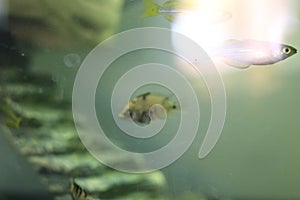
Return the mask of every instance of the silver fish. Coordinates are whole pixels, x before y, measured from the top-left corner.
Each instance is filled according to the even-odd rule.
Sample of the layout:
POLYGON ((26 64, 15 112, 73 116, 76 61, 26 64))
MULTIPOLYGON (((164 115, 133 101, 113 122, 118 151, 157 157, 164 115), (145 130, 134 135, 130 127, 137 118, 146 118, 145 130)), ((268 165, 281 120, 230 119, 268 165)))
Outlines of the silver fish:
POLYGON ((246 68, 252 65, 268 65, 276 63, 285 59, 297 53, 297 49, 293 47, 288 45, 268 42, 264 41, 252 40, 227 40, 222 46, 214 51, 212 55, 216 57, 221 57, 225 63, 233 67, 240 68, 246 68))
POLYGON ((151 119, 162 119, 166 118, 165 112, 168 112, 174 109, 177 109, 178 107, 175 102, 170 101, 168 96, 159 95, 157 94, 153 94, 149 92, 147 92, 132 99, 124 108, 121 112, 120 111, 119 117, 123 119, 127 119, 131 118, 134 121, 143 124, 149 124, 151 121, 151 119))

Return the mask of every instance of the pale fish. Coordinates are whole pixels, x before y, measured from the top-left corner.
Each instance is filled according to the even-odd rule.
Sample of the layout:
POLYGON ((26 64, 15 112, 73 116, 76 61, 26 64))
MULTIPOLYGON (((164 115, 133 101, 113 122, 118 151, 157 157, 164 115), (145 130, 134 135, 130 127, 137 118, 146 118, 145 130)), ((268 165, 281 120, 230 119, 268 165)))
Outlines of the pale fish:
MULTIPOLYGON (((221 22, 226 21, 231 18, 231 14, 227 12, 221 11, 215 11, 209 10, 209 11, 204 7, 199 10, 198 2, 195 0, 184 0, 186 1, 174 0, 168 1, 161 5, 156 4, 153 0, 144 0, 145 10, 143 14, 144 17, 149 17, 161 15, 166 19, 171 22, 175 21, 176 16, 180 14, 187 14, 199 11, 203 13, 202 17, 207 19, 209 22, 207 23, 217 23, 221 22)), ((196 14, 195 17, 197 16, 196 14)))
POLYGON ((216 48, 211 55, 214 57, 220 57, 227 64, 233 67, 240 68, 246 68, 252 65, 268 65, 276 63, 285 59, 297 53, 297 49, 289 45, 255 40, 235 40, 227 40, 220 48, 216 48))
POLYGON ((124 108, 121 112, 120 111, 119 117, 123 119, 127 119, 131 118, 134 121, 143 124, 149 124, 151 121, 151 119, 164 119, 166 118, 166 114, 170 111, 178 108, 178 105, 176 103, 169 100, 169 96, 165 96, 156 94, 153 94, 149 92, 147 92, 132 99, 124 108))

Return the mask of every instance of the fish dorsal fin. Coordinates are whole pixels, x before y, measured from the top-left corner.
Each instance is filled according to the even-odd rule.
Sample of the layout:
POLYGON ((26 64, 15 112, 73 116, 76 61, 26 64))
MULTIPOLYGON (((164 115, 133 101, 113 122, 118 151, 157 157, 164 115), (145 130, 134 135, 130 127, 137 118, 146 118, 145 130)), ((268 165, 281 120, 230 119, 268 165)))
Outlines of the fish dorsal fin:
POLYGON ((164 101, 170 100, 171 97, 175 97, 176 98, 175 94, 173 93, 170 94, 164 98, 164 101))
POLYGON ((144 100, 145 100, 147 96, 151 94, 152 93, 148 92, 137 96, 136 98, 140 98, 140 97, 144 100))
POLYGON ((170 10, 174 10, 182 8, 185 4, 185 1, 179 1, 177 0, 173 1, 175 0, 171 0, 166 2, 162 5, 162 9, 170 10))
POLYGON ((241 69, 245 69, 251 66, 249 65, 251 64, 241 62, 236 60, 225 58, 223 59, 222 59, 224 63, 225 63, 230 66, 241 69))

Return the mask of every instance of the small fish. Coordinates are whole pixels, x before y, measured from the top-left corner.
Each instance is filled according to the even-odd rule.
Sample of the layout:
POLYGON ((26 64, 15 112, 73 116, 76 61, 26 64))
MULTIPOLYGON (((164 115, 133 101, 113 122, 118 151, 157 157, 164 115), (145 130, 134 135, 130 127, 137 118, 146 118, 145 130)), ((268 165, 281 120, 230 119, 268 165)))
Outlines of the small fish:
POLYGON ((151 121, 151 119, 165 119, 166 117, 165 113, 178 108, 178 107, 175 102, 170 101, 168 97, 156 94, 153 94, 149 92, 148 92, 134 98, 127 104, 119 115, 119 117, 123 119, 127 119, 131 118, 133 121, 138 122, 144 124, 149 124, 151 121))
POLYGON ((221 57, 224 62, 229 65, 233 67, 240 68, 247 68, 252 65, 268 65, 276 63, 285 59, 297 53, 297 49, 293 47, 288 45, 268 42, 264 41, 252 40, 227 40, 222 47, 217 49, 212 55, 217 57, 221 57))
MULTIPOLYGON (((144 17, 149 17, 161 15, 167 20, 171 22, 174 22, 177 15, 182 14, 186 14, 190 13, 197 12, 198 6, 197 1, 193 0, 184 0, 186 1, 173 0, 165 2, 163 5, 159 5, 154 2, 151 0, 144 0, 145 10, 143 14, 144 17)), ((227 20, 231 18, 231 14, 227 12, 224 12, 218 11, 219 12, 211 11, 209 14, 205 8, 203 8, 200 10, 204 13, 207 13, 202 16, 204 18, 209 18, 211 19, 207 19, 213 23, 222 22, 227 20), (213 13, 213 17, 212 17, 211 12, 214 12, 213 13)))
POLYGON ((89 200, 91 199, 87 197, 87 195, 86 191, 82 188, 73 180, 71 180, 70 185, 70 193, 72 197, 73 200, 89 200))

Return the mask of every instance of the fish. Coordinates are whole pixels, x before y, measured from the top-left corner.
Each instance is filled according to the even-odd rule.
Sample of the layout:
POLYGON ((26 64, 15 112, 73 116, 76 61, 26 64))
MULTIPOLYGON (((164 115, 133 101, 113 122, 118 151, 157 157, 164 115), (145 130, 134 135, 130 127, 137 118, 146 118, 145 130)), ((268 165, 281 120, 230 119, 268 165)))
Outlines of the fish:
POLYGON ((211 55, 214 57, 220 57, 224 63, 230 66, 237 68, 247 68, 253 65, 271 65, 286 59, 296 54, 297 53, 297 49, 289 45, 269 42, 250 39, 244 40, 239 40, 232 39, 225 41, 223 45, 215 50, 211 55))
POLYGON ((173 102, 169 100, 169 96, 165 96, 148 92, 143 94, 139 95, 131 100, 130 101, 123 109, 119 114, 119 118, 123 119, 127 119, 131 118, 134 122, 137 122, 143 124, 148 124, 150 123, 152 119, 165 119, 166 117, 166 113, 170 112, 171 110, 178 109, 179 106, 178 106, 176 102, 173 102))
MULTIPOLYGON (((175 0, 171 0, 166 2, 162 5, 156 4, 158 3, 153 2, 153 0, 142 0, 144 1, 145 9, 143 13, 143 17, 151 17, 161 15, 167 20, 171 22, 175 21, 177 15, 183 14, 196 13, 199 9, 198 2, 194 0, 187 0, 183 1, 175 0)), ((206 14, 201 17, 205 18, 212 23, 216 23, 226 21, 231 18, 231 14, 229 12, 221 11, 209 11, 208 13, 207 9, 203 8, 199 11, 206 14)))
POLYGON ((71 180, 70 183, 70 193, 72 197, 73 200, 90 200, 92 199, 88 198, 87 192, 74 181, 76 180, 71 180))

